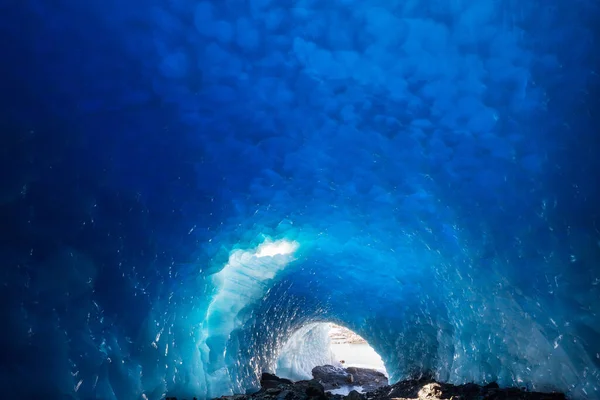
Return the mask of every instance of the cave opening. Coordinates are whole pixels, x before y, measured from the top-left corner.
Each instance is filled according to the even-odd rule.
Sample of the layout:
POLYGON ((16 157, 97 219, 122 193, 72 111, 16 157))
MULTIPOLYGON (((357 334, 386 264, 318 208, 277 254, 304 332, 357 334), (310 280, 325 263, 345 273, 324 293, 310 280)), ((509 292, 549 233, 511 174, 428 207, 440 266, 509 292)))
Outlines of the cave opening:
POLYGON ((382 358, 368 342, 361 336, 348 328, 331 323, 329 335, 331 342, 331 349, 337 360, 345 367, 353 367, 373 369, 381 372, 388 376, 386 368, 382 358))
POLYGON ((343 326, 329 322, 318 322, 305 325, 293 333, 281 347, 277 359, 275 373, 280 377, 295 380, 313 379, 313 368, 330 365, 340 370, 347 369, 353 370, 359 368, 372 370, 382 373, 388 378, 388 374, 383 359, 365 339, 357 333, 343 326))

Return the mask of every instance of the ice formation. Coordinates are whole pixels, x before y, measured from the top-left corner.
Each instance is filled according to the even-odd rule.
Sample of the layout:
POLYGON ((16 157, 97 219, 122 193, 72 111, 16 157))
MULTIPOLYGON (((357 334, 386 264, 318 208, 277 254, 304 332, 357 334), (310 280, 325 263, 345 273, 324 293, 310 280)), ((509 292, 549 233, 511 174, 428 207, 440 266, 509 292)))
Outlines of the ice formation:
POLYGON ((0 4, 1 69, 0 246, 1 393, 17 398, 158 399, 165 395, 205 398, 256 389, 260 372, 284 367, 276 362, 295 333, 321 321, 347 326, 367 340, 382 357, 392 382, 426 370, 449 382, 489 382, 565 391, 575 399, 600 398, 600 214, 599 171, 600 4, 590 0, 181 0, 141 1, 21 0, 0 4))
POLYGON ((299 380, 312 379, 312 369, 317 366, 324 365, 330 365, 341 366, 332 351, 331 346, 331 341, 329 335, 330 325, 325 323, 309 323, 294 332, 279 351, 275 373, 278 376, 296 381, 299 380))

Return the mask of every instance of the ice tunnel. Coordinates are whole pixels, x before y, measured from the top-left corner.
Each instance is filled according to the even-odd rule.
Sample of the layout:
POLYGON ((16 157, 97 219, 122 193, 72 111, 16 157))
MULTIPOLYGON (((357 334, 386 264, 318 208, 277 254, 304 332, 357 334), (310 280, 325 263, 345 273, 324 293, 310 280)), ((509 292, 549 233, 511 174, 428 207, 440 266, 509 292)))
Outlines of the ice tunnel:
POLYGON ((600 399, 600 34, 600 2, 592 0, 144 0, 1 0, 0 5, 0 261, 0 347, 0 393, 23 399, 160 399, 168 395, 204 399, 255 389, 262 371, 277 369, 277 359, 293 334, 320 321, 341 324, 365 338, 382 357, 392 382, 425 373, 451 383, 475 382, 563 391, 572 399, 600 399))
MULTIPOLYGON (((328 322, 318 322, 307 324, 296 330, 279 349, 276 365, 274 372, 279 377, 296 381, 313 379, 312 369, 316 367, 324 366, 364 368, 380 372, 387 377, 387 371, 381 357, 369 344, 366 340, 347 328, 328 322)), ((351 389, 344 387, 341 393, 347 394, 351 389)))

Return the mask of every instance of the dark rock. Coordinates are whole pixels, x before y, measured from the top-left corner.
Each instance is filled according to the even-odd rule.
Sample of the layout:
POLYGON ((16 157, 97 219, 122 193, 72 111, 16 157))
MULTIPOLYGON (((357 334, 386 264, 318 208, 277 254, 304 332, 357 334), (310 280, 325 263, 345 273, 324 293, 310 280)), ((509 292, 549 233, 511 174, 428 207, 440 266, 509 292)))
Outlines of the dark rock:
POLYGON ((330 390, 336 388, 344 386, 362 386, 365 391, 371 391, 388 384, 388 378, 382 373, 375 370, 363 368, 350 367, 345 369, 329 365, 315 367, 312 371, 313 377, 321 383, 322 383, 326 390, 330 390))
POLYGON ((313 397, 325 397, 325 390, 322 384, 313 379, 314 380, 307 381, 307 388, 306 386, 305 392, 308 396, 313 397))
POLYGON ((264 381, 275 381, 286 384, 293 384, 294 382, 288 379, 282 378, 270 373, 263 373, 261 377, 261 382, 264 381))
POLYGON ((465 394, 475 395, 480 393, 482 388, 478 385, 473 383, 467 383, 469 384, 462 385, 460 386, 465 394))
MULTIPOLYGON (((440 399, 463 400, 565 400, 565 395, 561 393, 548 393, 528 392, 521 388, 500 388, 494 382, 483 387, 475 384, 455 385, 437 382, 429 376, 424 376, 419 379, 405 380, 390 386, 383 386, 363 394, 353 390, 347 396, 335 395, 325 392, 324 386, 316 380, 294 382, 269 374, 264 374, 261 378, 262 389, 258 392, 247 395, 223 396, 221 400, 435 400, 440 399)), ((360 378, 360 368, 351 369, 355 384, 360 378)), ((342 382, 342 386, 348 387, 348 383, 342 382)))
POLYGON ((352 390, 348 395, 344 397, 344 400, 364 400, 365 398, 366 397, 355 390, 352 390))
MULTIPOLYGON (((218 399, 227 400, 242 400, 250 398, 250 395, 233 395, 231 396, 222 396, 218 399)), ((172 398, 176 400, 178 399, 176 398, 172 398)), ((183 400, 185 400, 184 398, 183 400)))
POLYGON ((427 384, 434 382, 432 379, 425 378, 418 380, 414 379, 402 381, 390 387, 385 387, 377 391, 378 398, 418 398, 418 394, 421 388, 427 384))
POLYGON ((329 390, 346 385, 353 382, 348 379, 353 379, 349 373, 345 369, 332 366, 333 365, 326 365, 313 368, 312 372, 313 378, 322 384, 325 390, 329 390))
POLYGON ((352 381, 353 385, 358 386, 362 386, 364 391, 372 391, 380 387, 388 386, 388 378, 382 373, 378 371, 370 369, 350 367, 345 370, 352 375, 352 381))
POLYGON ((284 390, 275 398, 278 400, 289 400, 294 398, 294 394, 292 391, 288 390, 284 390))
POLYGON ((261 377, 260 384, 263 390, 274 388, 278 388, 278 386, 282 384, 287 385, 292 385, 293 381, 284 378, 280 378, 273 374, 267 373, 263 373, 261 377))
POLYGON ((497 382, 492 382, 484 386, 484 389, 499 389, 499 386, 497 382))

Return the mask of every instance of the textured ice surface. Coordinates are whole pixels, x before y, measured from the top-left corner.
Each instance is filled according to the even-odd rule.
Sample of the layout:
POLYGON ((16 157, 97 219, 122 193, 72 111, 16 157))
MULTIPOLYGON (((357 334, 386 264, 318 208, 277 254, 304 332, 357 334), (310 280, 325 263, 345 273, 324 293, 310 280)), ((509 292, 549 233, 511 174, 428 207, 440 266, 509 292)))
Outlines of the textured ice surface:
POLYGON ((312 323, 306 325, 294 332, 284 345, 280 349, 275 372, 278 376, 294 380, 299 380, 312 379, 312 369, 317 366, 326 365, 332 365, 341 366, 331 349, 331 341, 329 337, 329 332, 330 328, 329 324, 319 323, 312 323))
POLYGON ((564 390, 575 398, 600 398, 600 212, 598 138, 600 9, 597 1, 575 0, 289 0, 149 1, 11 0, 0 3, 1 98, 0 109, 0 247, 1 393, 26 398, 158 399, 165 395, 208 397, 255 388, 260 371, 275 369, 278 356, 293 333, 312 323, 330 321, 349 327, 367 340, 383 358, 392 381, 427 370, 452 383, 475 381, 564 390))

